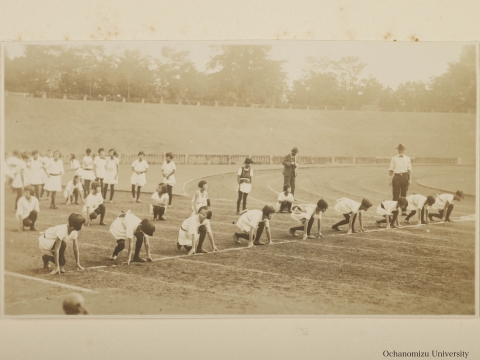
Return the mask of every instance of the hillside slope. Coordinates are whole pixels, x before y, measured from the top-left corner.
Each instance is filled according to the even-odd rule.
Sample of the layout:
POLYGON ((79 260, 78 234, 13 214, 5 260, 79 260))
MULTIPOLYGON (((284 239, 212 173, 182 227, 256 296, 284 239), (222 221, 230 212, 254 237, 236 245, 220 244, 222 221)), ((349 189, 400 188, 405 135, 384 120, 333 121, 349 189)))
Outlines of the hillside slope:
POLYGON ((284 155, 295 145, 299 148, 302 155, 367 156, 390 156, 396 153, 396 145, 400 142, 405 142, 409 156, 462 157, 462 163, 475 163, 475 114, 414 113, 271 109, 120 103, 30 98, 5 96, 5 115, 6 149, 58 149, 63 152, 81 153, 88 147, 94 149, 115 147, 120 153, 135 153, 142 150, 148 153, 163 153, 168 152, 194 154, 235 154, 284 155))

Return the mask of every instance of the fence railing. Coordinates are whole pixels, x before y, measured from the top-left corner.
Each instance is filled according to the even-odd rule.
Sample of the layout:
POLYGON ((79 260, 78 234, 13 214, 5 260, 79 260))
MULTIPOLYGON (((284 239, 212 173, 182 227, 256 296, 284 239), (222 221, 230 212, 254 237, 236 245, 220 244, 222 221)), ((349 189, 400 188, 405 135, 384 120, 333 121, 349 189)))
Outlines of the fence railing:
MULTIPOLYGON (((245 155, 191 154, 174 154, 174 163, 181 165, 189 164, 196 165, 222 165, 243 164, 247 156, 252 159, 254 164, 282 164, 285 156, 271 155, 245 155)), ((392 157, 357 157, 335 156, 299 156, 297 161, 301 164, 376 164, 389 164, 392 157)), ((461 165, 461 158, 412 157, 411 162, 415 164, 450 165, 461 165)), ((163 164, 166 156, 157 154, 145 154, 145 160, 150 164, 163 164)), ((135 154, 120 154, 119 159, 121 164, 132 164, 139 156, 135 154)), ((66 154, 62 156, 64 163, 68 163, 70 159, 70 155, 66 154)), ((76 159, 81 163, 85 154, 76 155, 76 159)))

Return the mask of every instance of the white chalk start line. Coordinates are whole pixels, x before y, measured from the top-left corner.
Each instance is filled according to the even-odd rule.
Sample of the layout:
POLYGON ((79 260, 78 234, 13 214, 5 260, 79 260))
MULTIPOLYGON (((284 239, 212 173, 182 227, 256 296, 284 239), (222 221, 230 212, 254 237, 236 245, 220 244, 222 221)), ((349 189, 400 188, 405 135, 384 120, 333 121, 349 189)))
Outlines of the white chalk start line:
POLYGON ((82 292, 95 293, 96 291, 89 289, 58 282, 47 280, 42 278, 29 276, 13 272, 7 271, 3 272, 7 275, 24 279, 29 280, 37 281, 43 283, 56 286, 74 290, 82 292))

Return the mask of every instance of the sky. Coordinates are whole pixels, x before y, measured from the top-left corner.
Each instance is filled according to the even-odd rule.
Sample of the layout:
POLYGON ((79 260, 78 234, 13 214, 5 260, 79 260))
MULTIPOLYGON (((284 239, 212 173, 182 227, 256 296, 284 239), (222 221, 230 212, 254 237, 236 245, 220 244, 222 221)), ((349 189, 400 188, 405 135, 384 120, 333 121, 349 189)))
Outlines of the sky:
MULTIPOLYGON (((431 77, 441 75, 447 70, 449 62, 458 61, 463 47, 469 44, 464 42, 377 42, 359 41, 355 42, 345 41, 266 41, 252 42, 232 41, 228 42, 192 41, 175 42, 163 41, 154 42, 150 41, 139 41, 135 42, 74 42, 79 45, 92 44, 97 45, 102 44, 107 48, 113 49, 118 48, 137 49, 154 57, 161 57, 161 48, 165 46, 171 47, 179 51, 189 51, 190 57, 198 70, 204 71, 211 56, 218 53, 218 45, 245 44, 270 45, 272 49, 270 55, 273 60, 285 60, 283 66, 289 85, 295 80, 301 78, 307 65, 306 58, 311 57, 317 58, 328 57, 333 60, 337 60, 345 56, 356 56, 367 64, 360 77, 367 78, 372 75, 386 87, 390 86, 394 91, 399 85, 408 81, 420 81, 427 82, 431 77)), ((24 51, 25 43, 11 43, 6 45, 6 54, 10 57, 21 56, 24 51)), ((55 45, 64 44, 72 45, 72 42, 56 43, 55 45)))

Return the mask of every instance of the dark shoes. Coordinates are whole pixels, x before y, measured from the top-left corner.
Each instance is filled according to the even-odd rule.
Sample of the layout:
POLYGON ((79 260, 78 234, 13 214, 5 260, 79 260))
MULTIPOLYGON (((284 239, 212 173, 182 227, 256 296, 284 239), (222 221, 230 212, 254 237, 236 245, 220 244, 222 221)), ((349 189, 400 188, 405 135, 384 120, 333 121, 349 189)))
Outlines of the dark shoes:
POLYGON ((133 257, 135 258, 131 261, 134 262, 146 262, 146 260, 140 257, 133 257))
POLYGON ((332 226, 332 229, 338 231, 343 231, 340 229, 336 226, 332 226))
POLYGON ((259 242, 255 241, 257 242, 252 243, 257 246, 265 245, 265 243, 263 242, 257 241, 259 242))

